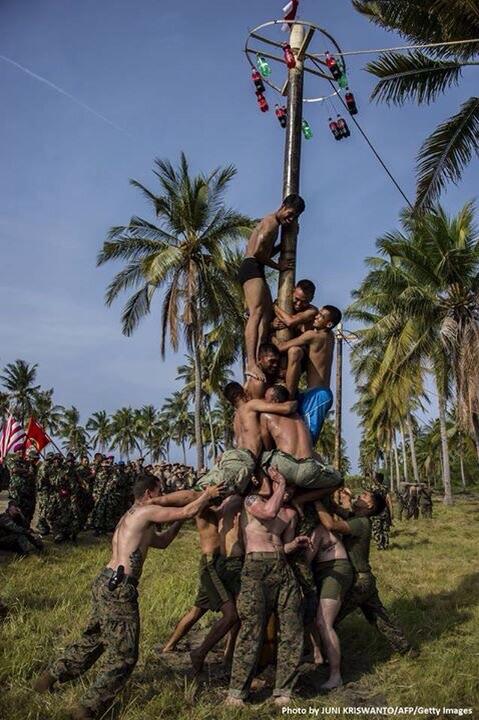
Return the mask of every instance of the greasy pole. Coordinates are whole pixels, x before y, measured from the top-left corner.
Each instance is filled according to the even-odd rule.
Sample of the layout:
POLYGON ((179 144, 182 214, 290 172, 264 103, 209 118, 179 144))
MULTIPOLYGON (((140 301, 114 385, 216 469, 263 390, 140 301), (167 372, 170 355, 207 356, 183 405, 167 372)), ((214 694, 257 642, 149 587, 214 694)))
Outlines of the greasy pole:
POLYGON ((339 323, 336 334, 336 381, 335 404, 335 441, 334 468, 341 473, 341 454, 342 432, 342 377, 343 355, 343 342, 342 327, 339 323))
MULTIPOLYGON (((303 61, 298 59, 298 53, 303 43, 304 33, 302 25, 296 24, 291 28, 290 44, 296 59, 296 66, 288 70, 288 88, 287 119, 284 162, 283 189, 283 197, 293 193, 299 193, 302 126, 303 82, 303 61)), ((289 313, 292 313, 292 296, 295 280, 296 250, 298 225, 296 221, 293 224, 282 228, 280 260, 293 260, 294 264, 293 269, 280 271, 278 287, 278 301, 279 307, 289 313)), ((289 339, 292 335, 288 329, 277 331, 277 338, 282 341, 289 339)))

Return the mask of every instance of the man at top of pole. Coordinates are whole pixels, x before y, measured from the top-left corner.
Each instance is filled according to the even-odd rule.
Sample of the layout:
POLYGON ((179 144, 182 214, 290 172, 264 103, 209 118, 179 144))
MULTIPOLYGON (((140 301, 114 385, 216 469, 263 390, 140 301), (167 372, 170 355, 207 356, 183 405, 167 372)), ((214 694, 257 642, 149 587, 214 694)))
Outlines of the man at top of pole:
POLYGON ((298 194, 291 194, 285 198, 280 208, 275 212, 264 217, 253 231, 248 242, 245 257, 239 269, 238 278, 243 287, 248 314, 248 318, 245 329, 245 336, 247 375, 264 382, 264 374, 258 365, 257 356, 259 345, 266 341, 270 328, 270 324, 273 317, 273 305, 271 293, 265 277, 265 266, 280 271, 294 268, 294 260, 281 260, 277 263, 271 259, 280 252, 280 245, 277 241, 280 227, 289 225, 295 221, 305 209, 305 202, 298 194))

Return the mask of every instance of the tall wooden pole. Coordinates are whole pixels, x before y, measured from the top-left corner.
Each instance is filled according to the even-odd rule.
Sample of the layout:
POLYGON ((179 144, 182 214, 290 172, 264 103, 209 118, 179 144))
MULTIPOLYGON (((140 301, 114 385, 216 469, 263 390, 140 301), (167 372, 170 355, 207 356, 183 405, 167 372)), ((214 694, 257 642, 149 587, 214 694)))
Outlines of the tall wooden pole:
MULTIPOLYGON (((303 25, 294 24, 291 29, 290 44, 296 59, 296 66, 288 70, 288 86, 287 119, 284 162, 283 189, 283 198, 292 193, 299 193, 300 183, 300 171, 302 123, 303 87, 303 59, 298 57, 303 44, 304 36, 303 25)), ((295 222, 290 225, 282 228, 280 260, 293 260, 293 268, 279 272, 278 297, 278 305, 288 313, 292 313, 292 297, 295 280, 296 250, 298 229, 298 224, 295 222)), ((279 339, 283 341, 289 339, 291 335, 290 330, 286 329, 277 332, 279 339)))
POLYGON ((336 338, 336 381, 335 404, 335 445, 334 466, 337 471, 341 472, 341 455, 342 433, 342 376, 343 354, 343 344, 342 327, 340 322, 337 329, 336 338))

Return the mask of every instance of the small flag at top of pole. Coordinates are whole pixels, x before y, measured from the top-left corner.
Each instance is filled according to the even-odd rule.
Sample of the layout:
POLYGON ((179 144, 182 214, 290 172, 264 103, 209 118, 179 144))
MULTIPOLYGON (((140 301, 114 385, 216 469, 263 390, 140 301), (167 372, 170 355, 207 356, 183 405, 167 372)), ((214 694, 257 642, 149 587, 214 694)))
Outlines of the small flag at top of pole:
POLYGON ((296 16, 299 4, 299 0, 291 0, 283 7, 284 19, 286 21, 290 21, 283 24, 281 28, 283 32, 288 32, 291 28, 291 21, 296 20, 296 16))

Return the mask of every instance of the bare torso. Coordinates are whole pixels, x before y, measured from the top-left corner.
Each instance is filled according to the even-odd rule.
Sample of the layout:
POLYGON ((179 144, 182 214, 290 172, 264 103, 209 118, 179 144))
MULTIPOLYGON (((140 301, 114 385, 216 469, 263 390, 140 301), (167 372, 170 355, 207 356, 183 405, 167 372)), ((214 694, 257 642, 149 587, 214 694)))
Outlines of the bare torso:
POLYGON ((267 413, 262 413, 262 420, 266 425, 267 429, 275 444, 277 449, 289 454, 299 460, 312 457, 313 453, 310 434, 301 417, 297 414, 289 416, 280 416, 267 413))
POLYGON ((277 239, 279 230, 279 224, 274 213, 264 217, 254 229, 249 239, 246 251, 246 257, 255 257, 261 260, 271 258, 273 248, 277 239))
POLYGON ((340 538, 320 524, 315 529, 312 535, 313 551, 316 563, 328 562, 333 560, 348 559, 348 555, 340 538))
POLYGON ((123 565, 127 574, 139 578, 141 574, 144 561, 156 531, 156 525, 146 519, 149 514, 148 508, 134 504, 123 516, 117 526, 112 539, 112 555, 107 567, 116 570, 119 565, 123 565))
POLYGON ((329 330, 323 330, 317 331, 311 330, 312 338, 311 342, 308 346, 307 381, 308 389, 319 387, 330 388, 331 368, 333 359, 335 338, 333 332, 329 330))
POLYGON ((260 427, 259 413, 250 409, 247 402, 236 409, 234 420, 234 427, 235 443, 236 447, 250 450, 256 459, 259 456, 262 446, 260 427))
POLYGON ((212 554, 220 550, 220 537, 218 529, 218 519, 217 514, 214 509, 206 508, 196 518, 196 523, 199 534, 200 547, 203 554, 212 554))
POLYGON ((283 542, 282 537, 295 515, 295 511, 290 508, 281 508, 274 519, 258 519, 248 512, 247 507, 250 502, 259 500, 265 502, 260 496, 255 495, 246 497, 245 503, 241 517, 241 525, 245 547, 245 553, 258 552, 275 552, 283 550, 283 542))
POLYGON ((243 498, 238 495, 233 495, 226 498, 218 510, 218 515, 219 521, 218 526, 220 541, 220 550, 221 554, 227 557, 240 557, 244 555, 244 548, 240 525, 240 520, 243 503, 243 498))

